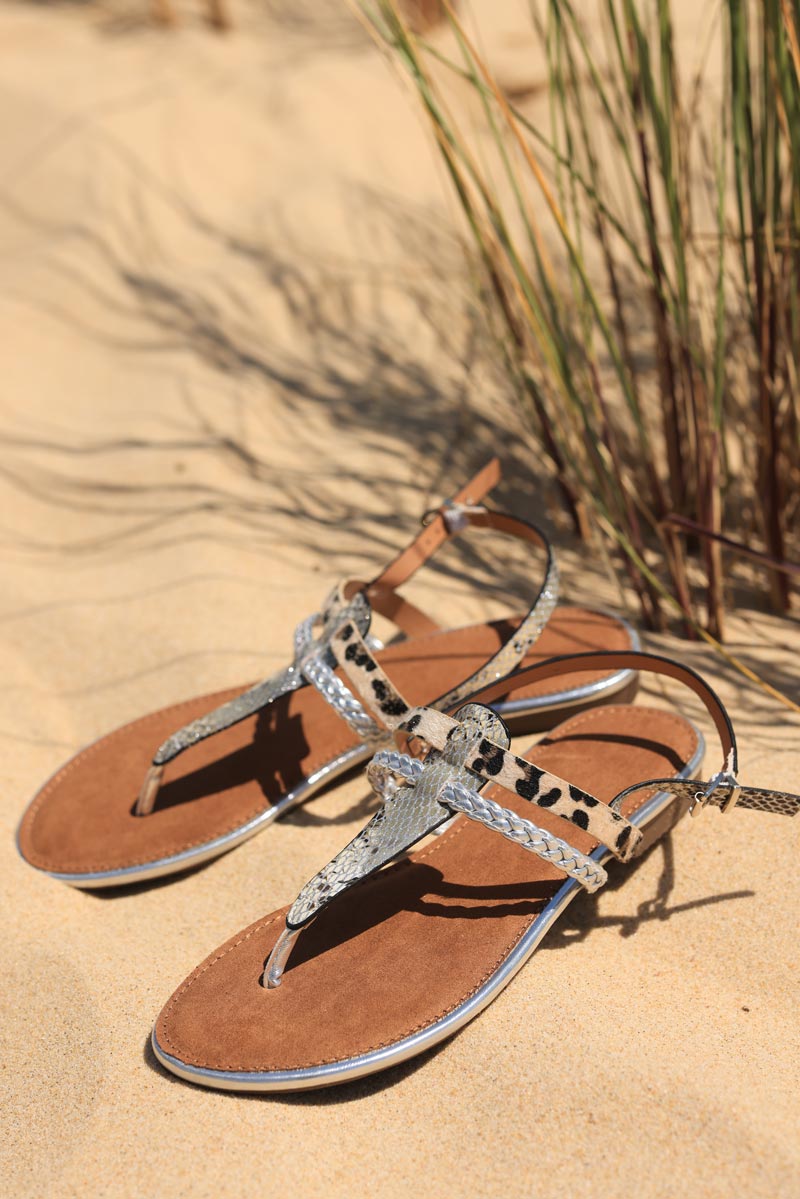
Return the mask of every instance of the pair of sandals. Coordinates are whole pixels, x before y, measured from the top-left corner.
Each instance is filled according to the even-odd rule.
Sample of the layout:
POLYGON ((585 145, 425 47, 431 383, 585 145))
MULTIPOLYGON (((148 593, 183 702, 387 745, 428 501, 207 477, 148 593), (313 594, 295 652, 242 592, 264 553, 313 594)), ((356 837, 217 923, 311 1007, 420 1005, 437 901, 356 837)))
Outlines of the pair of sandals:
POLYGON ((336 587, 321 611, 297 626, 292 664, 247 691, 206 696, 160 711, 119 729, 79 753, 42 788, 23 816, 17 837, 21 854, 34 867, 80 888, 116 886, 176 873, 227 851, 362 762, 381 804, 363 830, 303 888, 295 902, 238 933, 198 966, 164 1006, 151 1035, 155 1055, 167 1069, 188 1081, 229 1090, 284 1091, 338 1084, 400 1063, 448 1037, 496 998, 576 895, 602 887, 610 859, 627 862, 641 855, 685 813, 708 805, 796 815, 800 796, 739 785, 735 734, 722 702, 697 673, 670 659, 640 652, 633 628, 607 613, 557 605, 558 575, 552 549, 538 528, 482 503, 501 475, 495 459, 443 506, 427 514, 416 539, 371 583, 349 580, 336 587), (445 632, 397 590, 447 541, 473 527, 509 535, 546 554, 545 579, 526 615, 445 632), (635 693, 640 670, 663 675, 685 684, 705 703, 721 742, 721 768, 707 781, 695 781, 705 752, 700 730, 680 714, 619 703, 635 693), (516 731, 551 728, 523 757, 510 751, 509 723, 516 731), (393 621, 403 636, 384 647, 369 632, 373 611, 393 621))

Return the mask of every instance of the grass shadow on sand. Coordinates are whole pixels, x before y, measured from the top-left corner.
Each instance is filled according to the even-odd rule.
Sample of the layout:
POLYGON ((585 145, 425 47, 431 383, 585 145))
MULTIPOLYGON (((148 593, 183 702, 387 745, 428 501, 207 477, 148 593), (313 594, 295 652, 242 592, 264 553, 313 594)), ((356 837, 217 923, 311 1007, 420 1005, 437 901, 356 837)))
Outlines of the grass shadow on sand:
MULTIPOLYGON (((0 437, 5 483, 28 500, 85 518, 85 532, 76 537, 35 538, 4 529, 7 546, 25 557, 94 563, 195 542, 239 546, 268 559, 271 571, 299 558, 329 568, 331 555, 367 571, 391 555, 414 529, 414 517, 498 451, 508 474, 497 500, 553 531, 547 510, 551 486, 511 408, 484 398, 500 392, 490 343, 473 303, 459 245, 451 230, 429 211, 351 181, 337 199, 346 210, 347 247, 337 255, 313 251, 297 231, 288 208, 275 202, 260 220, 265 235, 223 226, 190 194, 156 176, 129 148, 103 129, 91 131, 99 173, 109 178, 103 201, 84 218, 61 224, 34 215, 9 191, 0 199, 9 217, 30 235, 42 235, 41 267, 54 285, 20 297, 43 322, 54 321, 155 381, 161 401, 144 431, 139 406, 115 435, 81 436, 66 421, 7 430, 0 437), (185 269, 162 230, 176 221, 204 268, 185 269)), ((431 566, 444 604, 480 587, 514 597, 530 593, 531 563, 510 561, 498 572, 493 543, 487 552, 477 540, 431 566)), ((735 647, 743 660, 789 696, 800 689, 794 654, 770 651, 755 627, 752 642, 735 647)), ((745 683, 730 664, 714 657, 713 670, 747 699, 748 717, 762 721, 766 738, 777 736, 773 701, 745 683)), ((559 534, 574 579, 602 578, 603 567, 589 565, 560 525, 559 534)), ((686 645, 685 654, 702 667, 713 659, 706 649, 686 645)))
MULTIPOLYGON (((141 412, 131 413, 131 431, 114 436, 79 437, 66 424, 2 434, 4 481, 31 500, 86 516, 87 533, 70 541, 9 538, 21 553, 82 559, 168 547, 188 537, 242 544, 281 559, 289 526, 295 552, 355 554, 375 561, 390 555, 408 529, 408 513, 420 512, 499 450, 510 476, 499 498, 546 524, 546 480, 531 469, 527 441, 522 430, 508 431, 509 413, 473 403, 473 390, 492 377, 481 321, 466 299, 460 255, 451 237, 426 210, 413 210, 367 188, 346 200, 355 251, 336 260, 303 250, 277 208, 269 217, 270 239, 260 242, 219 226, 150 176, 127 152, 103 134, 101 146, 134 195, 100 215, 59 228, 37 219, 7 198, 4 203, 15 219, 59 247, 42 255, 54 287, 21 298, 44 323, 53 321, 172 386, 169 406, 160 410, 157 432, 136 429, 141 412), (186 278, 158 236, 159 209, 184 224, 216 267, 186 278), (190 482, 176 473, 176 460, 200 465, 190 482), (287 450, 276 455, 273 431, 277 421, 287 450), (397 266, 401 243, 415 269, 397 266), (422 476, 409 479, 408 461, 421 463, 422 476), (341 451, 350 436, 357 451, 351 461, 341 451), (204 522, 202 532, 185 528, 197 516, 204 522), (359 510, 354 494, 370 497, 359 510), (120 476, 119 461, 135 464, 120 476), (203 461, 222 469, 203 472, 203 461)), ((460 572, 438 567, 443 588, 454 575, 491 579, 490 559, 470 545, 460 572)), ((528 572, 511 565, 502 581, 504 590, 529 589, 528 572)))

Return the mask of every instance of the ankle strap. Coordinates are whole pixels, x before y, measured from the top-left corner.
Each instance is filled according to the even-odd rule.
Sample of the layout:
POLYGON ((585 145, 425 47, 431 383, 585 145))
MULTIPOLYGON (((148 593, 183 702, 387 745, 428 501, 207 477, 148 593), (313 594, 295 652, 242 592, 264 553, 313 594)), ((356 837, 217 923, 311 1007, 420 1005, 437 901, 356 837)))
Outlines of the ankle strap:
POLYGON ((501 464, 497 458, 493 458, 450 499, 437 508, 431 509, 422 516, 423 528, 408 546, 397 555, 372 582, 371 587, 376 587, 378 592, 393 591, 405 582, 451 537, 462 531, 461 516, 465 516, 483 500, 498 484, 502 476, 501 464))
POLYGON ((738 778, 738 749, 731 719, 721 699, 710 685, 693 669, 664 656, 638 651, 598 651, 552 658, 534 666, 513 672, 506 679, 484 688, 470 697, 471 702, 487 704, 538 681, 578 671, 626 669, 658 674, 682 683, 689 688, 702 700, 716 727, 723 754, 721 768, 706 782, 692 782, 663 779, 650 779, 627 788, 616 796, 609 806, 617 814, 623 801, 641 790, 662 789, 692 800, 692 813, 709 804, 720 807, 724 813, 736 806, 791 816, 800 812, 800 796, 788 792, 740 785, 738 778))
POLYGON ((732 722, 719 696, 698 672, 665 656, 642 651, 597 651, 553 657, 535 665, 514 672, 470 697, 472 702, 488 704, 516 690, 546 679, 576 672, 597 670, 605 673, 620 670, 644 671, 669 677, 687 686, 701 699, 713 719, 721 742, 726 764, 729 756, 733 754, 731 768, 735 772, 738 767, 738 755, 732 722))
MULTIPOLYGON (((457 689, 470 690, 513 668, 548 617, 555 602, 557 583, 552 553, 544 534, 526 523, 476 506, 500 477, 500 464, 495 458, 441 507, 409 546, 369 585, 354 579, 335 588, 323 611, 301 622, 296 631, 294 660, 288 667, 177 731, 157 748, 136 804, 137 815, 147 815, 152 811, 166 765, 186 749, 248 718, 290 691, 312 683, 367 745, 377 740, 409 709, 378 666, 367 643, 372 606, 413 636, 437 630, 438 626, 416 607, 395 593, 392 587, 407 578, 432 555, 443 542, 473 523, 509 532, 547 550, 548 574, 534 607, 511 640, 523 642, 521 653, 505 645, 492 661, 495 668, 488 677, 479 671, 457 689), (353 634, 353 644, 340 646, 340 654, 347 652, 347 664, 360 671, 358 685, 370 711, 379 711, 384 724, 376 724, 333 673, 330 640, 335 628, 342 625, 353 634)), ((447 700, 454 703, 455 690, 447 700)))
MULTIPOLYGON (((486 507, 482 502, 503 476, 498 458, 493 458, 454 495, 437 507, 427 510, 421 518, 422 528, 409 544, 369 583, 356 579, 347 580, 343 594, 349 599, 363 589, 372 609, 391 621, 407 635, 417 636, 439 630, 439 625, 414 605, 397 593, 398 589, 432 558, 443 545, 471 528, 490 529, 517 538, 546 552, 545 580, 531 608, 542 601, 542 608, 546 602, 543 591, 550 590, 554 602, 545 615, 548 619, 557 598, 558 586, 557 569, 549 539, 539 528, 525 520, 486 507)), ((485 676, 479 671, 458 690, 462 696, 507 672, 524 656, 520 654, 485 676)), ((457 703, 458 697, 454 693, 448 702, 457 703)))

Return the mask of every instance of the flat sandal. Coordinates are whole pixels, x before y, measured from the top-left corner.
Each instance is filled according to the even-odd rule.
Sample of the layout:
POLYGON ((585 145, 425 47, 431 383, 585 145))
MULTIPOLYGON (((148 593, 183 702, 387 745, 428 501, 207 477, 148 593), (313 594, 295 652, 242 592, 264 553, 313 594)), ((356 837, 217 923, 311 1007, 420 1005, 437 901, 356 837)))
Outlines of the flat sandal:
MULTIPOLYGON (((625 649, 637 646, 636 634, 626 622, 608 614, 577 607, 557 608, 558 571, 546 536, 523 519, 487 508, 482 501, 500 479, 499 463, 494 459, 449 501, 428 515, 419 535, 370 583, 348 580, 336 587, 318 613, 299 622, 291 663, 256 686, 201 696, 163 709, 117 729, 76 754, 40 790, 26 810, 18 831, 18 850, 30 865, 77 887, 97 888, 144 881, 190 868, 230 850, 346 772, 365 762, 388 737, 387 722, 401 714, 388 692, 389 678, 411 703, 450 709, 483 684, 506 676, 517 664, 582 649, 625 649), (545 576, 526 615, 444 631, 397 591, 445 542, 471 528, 484 528, 519 539, 532 551, 545 551, 545 576), (361 698, 353 694, 330 652, 332 634, 347 622, 362 634, 359 662, 376 671, 361 698), (392 621, 406 637, 381 649, 368 632, 373 610, 392 621)), ((635 673, 625 670, 585 671, 568 686, 534 683, 511 699, 500 698, 496 710, 532 727, 555 722, 565 709, 586 707, 635 686, 635 673)))
MULTIPOLYGON (((667 658, 634 652, 588 653, 551 659, 482 689, 452 716, 427 706, 408 710, 394 723, 394 747, 376 751, 366 773, 382 804, 364 829, 305 886, 293 904, 259 920, 214 951, 177 989, 155 1022, 151 1044, 160 1063, 182 1079, 220 1089, 270 1092, 322 1087, 363 1077, 405 1061, 441 1042, 477 1015, 508 984, 575 897, 604 886, 609 860, 630 863, 667 832, 687 810, 753 811, 793 816, 800 810, 800 796, 739 784, 737 746, 730 718, 718 696, 696 672, 667 658), (570 716, 521 758, 511 752, 505 722, 487 705, 539 682, 586 670, 649 671, 684 683, 705 703, 723 749, 719 769, 708 781, 695 781, 704 753, 702 733, 679 713, 614 703, 570 716), (440 834, 409 855, 409 848, 438 830, 440 834)), ((357 689, 365 683, 347 647, 361 644, 358 630, 344 626, 333 639, 333 649, 357 689)))

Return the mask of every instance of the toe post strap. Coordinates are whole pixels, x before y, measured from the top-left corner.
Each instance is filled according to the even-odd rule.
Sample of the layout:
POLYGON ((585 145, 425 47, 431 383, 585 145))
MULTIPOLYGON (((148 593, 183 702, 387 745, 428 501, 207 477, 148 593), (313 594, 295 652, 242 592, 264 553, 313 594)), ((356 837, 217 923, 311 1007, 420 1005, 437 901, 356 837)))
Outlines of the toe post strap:
POLYGON ((282 931, 266 963, 262 977, 262 985, 268 989, 275 989, 281 985, 283 973, 295 944, 302 932, 302 928, 290 928, 287 924, 282 931))
POLYGON ((459 782, 473 788, 484 785, 466 763, 474 756, 476 744, 488 734, 500 744, 508 744, 508 735, 501 719, 489 709, 476 705, 466 705, 461 711, 457 730, 442 752, 433 750, 425 762, 419 762, 391 750, 378 751, 368 768, 368 778, 383 802, 378 810, 360 833, 305 885, 287 913, 286 932, 279 940, 265 965, 263 985, 273 988, 278 986, 297 934, 339 896, 407 852, 412 846, 453 817, 453 810, 442 801, 442 791, 448 783, 459 782))
POLYGON ((182 728, 172 735, 157 749, 138 796, 134 812, 139 817, 152 813, 163 778, 166 765, 193 746, 243 721, 272 704, 277 699, 308 684, 313 685, 366 744, 373 744, 386 734, 365 712, 362 704, 332 672, 337 663, 329 645, 336 630, 344 623, 352 625, 367 642, 371 618, 370 606, 362 591, 347 597, 341 584, 331 592, 321 611, 303 619, 296 627, 294 635, 294 658, 290 665, 182 728))
POLYGON ((559 837, 478 794, 487 781, 475 767, 483 747, 489 740, 497 752, 508 748, 509 736, 501 717, 479 704, 466 704, 447 724, 447 733, 440 747, 431 745, 424 761, 394 749, 378 749, 367 769, 367 777, 383 804, 365 827, 336 857, 305 885, 287 914, 286 924, 265 965, 261 983, 270 990, 279 986, 291 952, 301 932, 336 898, 406 852, 414 844, 460 813, 551 863, 591 893, 606 883, 607 873, 600 864, 559 837))
POLYGON ((370 782, 384 803, 362 832, 305 886, 287 914, 286 925, 264 967, 262 983, 270 989, 279 986, 293 948, 303 928, 342 893, 372 875, 458 812, 549 862, 589 892, 595 892, 608 880, 598 854, 585 855, 561 838, 479 794, 487 782, 494 782, 586 831, 622 861, 632 858, 644 832, 620 814, 623 803, 641 790, 690 799, 695 810, 712 804, 728 812, 735 806, 789 815, 800 812, 800 795, 740 785, 737 778, 737 747, 731 721, 717 694, 692 670, 664 657, 632 652, 582 654, 549 660, 483 690, 452 717, 431 708, 413 709, 395 724, 396 749, 379 748, 366 771, 370 782), (714 720, 724 752, 724 766, 706 783, 681 777, 649 779, 624 789, 609 805, 510 752, 508 732, 500 717, 483 705, 545 676, 610 667, 664 674, 688 685, 704 702, 714 720))

